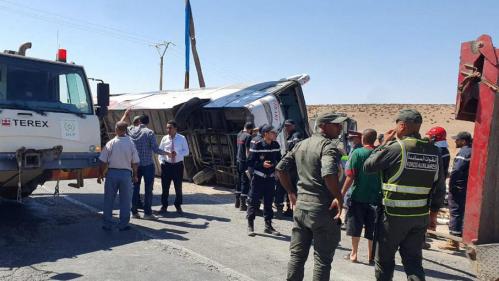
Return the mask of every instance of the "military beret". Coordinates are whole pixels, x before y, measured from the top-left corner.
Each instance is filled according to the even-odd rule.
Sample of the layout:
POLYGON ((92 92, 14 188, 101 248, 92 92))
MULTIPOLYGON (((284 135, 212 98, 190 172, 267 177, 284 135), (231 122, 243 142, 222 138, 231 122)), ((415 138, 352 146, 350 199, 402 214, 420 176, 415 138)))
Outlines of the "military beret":
POLYGON ((318 116, 317 121, 318 124, 335 123, 341 123, 348 119, 348 117, 339 114, 333 113, 325 113, 318 116))
POLYGON ((400 121, 407 122, 411 122, 419 124, 421 124, 423 120, 421 115, 417 110, 411 109, 403 109, 399 111, 399 112, 396 119, 396 122, 400 121))
POLYGON ((285 119, 284 125, 295 125, 296 124, 294 120, 292 119, 287 119, 286 121, 285 119))

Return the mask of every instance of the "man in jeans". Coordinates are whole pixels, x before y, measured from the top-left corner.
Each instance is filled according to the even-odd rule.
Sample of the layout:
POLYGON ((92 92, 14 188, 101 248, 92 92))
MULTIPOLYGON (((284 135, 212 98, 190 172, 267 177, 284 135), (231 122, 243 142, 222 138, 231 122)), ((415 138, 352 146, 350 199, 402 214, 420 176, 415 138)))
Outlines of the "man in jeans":
MULTIPOLYGON (((152 157, 153 153, 165 155, 165 151, 159 149, 156 139, 155 133, 146 126, 149 124, 149 117, 146 115, 142 115, 138 117, 134 118, 134 124, 138 124, 128 128, 128 134, 134 143, 138 152, 140 160, 140 164, 138 168, 138 180, 134 185, 132 200, 132 214, 134 218, 140 218, 138 211, 140 204, 140 187, 142 176, 144 179, 144 187, 145 191, 144 204, 144 219, 156 219, 152 212, 152 203, 155 168, 153 159, 152 157)), ((127 109, 122 119, 123 122, 130 114, 130 109, 127 109)))
POLYGON ((116 124, 115 131, 116 137, 111 140, 104 146, 99 158, 101 162, 97 183, 101 183, 106 170, 107 171, 104 189, 104 222, 102 228, 107 231, 112 231, 112 214, 114 201, 117 193, 119 191, 120 204, 119 227, 120 232, 130 229, 129 223, 130 217, 130 193, 132 186, 132 177, 134 182, 138 182, 137 175, 137 168, 139 161, 139 157, 135 146, 130 138, 126 134, 128 124, 121 121, 116 124))

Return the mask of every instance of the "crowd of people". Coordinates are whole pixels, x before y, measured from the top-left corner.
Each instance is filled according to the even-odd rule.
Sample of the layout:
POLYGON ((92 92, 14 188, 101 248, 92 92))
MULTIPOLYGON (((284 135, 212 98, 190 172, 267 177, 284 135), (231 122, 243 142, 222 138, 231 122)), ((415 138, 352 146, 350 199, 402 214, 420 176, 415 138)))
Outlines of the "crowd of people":
MULTIPOLYGON (((293 120, 285 120, 286 152, 281 158, 279 145, 275 141, 277 133, 273 127, 266 125, 255 129, 252 123, 247 123, 238 137, 238 168, 240 181, 236 193, 236 208, 246 212, 246 200, 251 207, 247 209, 248 235, 255 236, 254 226, 255 212, 263 198, 264 205, 265 233, 279 234, 272 226, 272 196, 278 214, 292 214, 294 222, 290 246, 291 257, 289 262, 287 280, 302 280, 304 276, 304 267, 310 247, 314 245, 314 280, 329 280, 333 256, 340 239, 341 212, 344 206, 346 210, 344 217, 346 234, 351 237, 352 251, 343 258, 354 263, 358 262, 358 251, 361 234, 368 240, 368 263, 375 265, 376 280, 392 280, 395 263, 395 253, 399 251, 409 280, 426 280, 422 264, 422 249, 430 246, 425 241, 427 230, 436 230, 438 211, 443 207, 446 191, 446 181, 449 177, 449 186, 450 234, 460 236, 462 231, 467 181, 472 139, 470 133, 462 132, 452 137, 460 150, 449 173, 450 156, 445 128, 433 127, 422 137, 420 131, 423 117, 415 110, 408 109, 400 111, 395 121, 395 129, 379 135, 374 129, 367 129, 362 132, 348 132, 349 152, 337 145, 336 139, 342 134, 342 125, 346 117, 333 114, 325 114, 318 117, 317 122, 320 131, 305 139, 298 133, 293 120), (283 190, 287 193, 287 210, 283 212, 283 190), (342 169, 345 176, 343 181, 340 176, 342 169)), ((438 246, 443 249, 459 250, 459 243, 450 239, 446 244, 438 246)))
POLYGON ((131 110, 127 109, 120 121, 115 124, 115 137, 104 146, 99 158, 101 163, 99 171, 98 183, 102 183, 102 178, 106 178, 104 186, 104 220, 103 229, 108 231, 112 230, 112 213, 114 201, 117 193, 119 191, 120 214, 118 227, 120 231, 129 230, 130 212, 134 218, 141 218, 137 209, 144 209, 144 219, 156 220, 156 216, 152 212, 152 202, 155 173, 153 154, 157 154, 161 169, 161 179, 162 189, 160 214, 166 214, 169 203, 169 192, 172 180, 176 194, 174 204, 177 213, 183 214, 182 205, 183 201, 182 190, 182 182, 184 169, 183 160, 185 156, 189 155, 189 148, 185 137, 177 132, 177 123, 173 120, 168 121, 166 125, 167 133, 162 139, 158 146, 155 133, 147 127, 150 118, 146 115, 134 116, 132 125, 128 126, 125 120, 129 118, 131 110), (140 190, 142 177, 144 181, 144 202, 141 201, 140 190), (133 195, 129 195, 133 189, 133 195))
MULTIPOLYGON (((395 117, 395 128, 379 135, 374 128, 359 132, 348 132, 348 150, 338 145, 347 117, 333 113, 321 114, 316 121, 319 130, 306 139, 291 118, 284 122, 285 144, 283 150, 277 141, 278 129, 268 124, 256 128, 252 122, 247 122, 237 137, 237 164, 238 180, 235 191, 235 208, 246 212, 248 236, 255 236, 255 220, 263 201, 264 232, 270 235, 281 235, 272 224, 275 206, 278 218, 293 217, 287 280, 303 280, 304 267, 311 246, 315 247, 313 280, 329 280, 333 256, 340 241, 343 212, 346 234, 351 237, 352 251, 343 258, 354 263, 358 262, 358 252, 361 235, 368 240, 368 263, 375 265, 376 280, 392 280, 395 266, 395 254, 399 250, 408 280, 426 280, 422 264, 422 249, 429 246, 425 241, 427 230, 436 230, 438 212, 443 205, 446 193, 446 180, 449 179, 448 200, 450 215, 449 231, 451 235, 462 236, 468 172, 471 154, 472 136, 466 131, 452 137, 460 149, 449 174, 450 156, 445 128, 433 126, 424 137, 419 133, 423 122, 421 114, 415 110, 405 108, 395 117)), ((116 193, 120 192, 120 205, 119 230, 129 230, 130 210, 134 218, 141 218, 137 209, 144 209, 144 219, 156 219, 151 210, 154 170, 153 154, 157 154, 161 167, 162 192, 160 213, 167 213, 170 184, 173 180, 176 195, 174 205, 178 213, 182 214, 182 197, 183 159, 190 153, 185 137, 178 133, 175 121, 167 121, 167 133, 158 145, 153 131, 147 128, 150 119, 145 115, 135 116, 131 127, 125 121, 131 113, 128 109, 115 128, 116 136, 104 146, 100 156, 101 165, 98 183, 105 177, 104 214, 103 230, 112 230, 112 209, 116 193), (144 178, 144 203, 140 198, 140 184, 144 178)), ((440 248, 458 251, 460 243, 450 240, 440 248)))

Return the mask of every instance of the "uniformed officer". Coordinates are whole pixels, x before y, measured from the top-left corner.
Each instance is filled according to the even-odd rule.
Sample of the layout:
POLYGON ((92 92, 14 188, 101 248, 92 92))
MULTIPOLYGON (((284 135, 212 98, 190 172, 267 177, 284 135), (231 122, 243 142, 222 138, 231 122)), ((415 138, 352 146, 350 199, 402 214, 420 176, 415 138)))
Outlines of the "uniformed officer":
POLYGON ((394 259, 395 253, 399 250, 408 280, 425 280, 425 275, 422 265, 422 247, 428 222, 430 204, 441 204, 443 198, 437 198, 431 191, 436 188, 441 188, 445 185, 441 158, 437 147, 432 144, 428 139, 421 139, 419 132, 422 122, 422 116, 418 111, 411 109, 405 109, 400 111, 396 119, 396 128, 387 132, 383 144, 374 151, 364 164, 365 171, 369 173, 382 172, 382 183, 384 212, 379 220, 375 258, 375 273, 377 280, 392 280, 395 263, 394 259))
MULTIPOLYGON (((278 217, 282 214, 289 217, 292 217, 292 209, 290 205, 289 198, 287 198, 285 189, 281 185, 279 181, 277 181, 276 186, 276 194, 274 202, 276 206, 277 210, 278 217), (286 198, 286 207, 287 207, 285 212, 283 212, 284 206, 284 199, 286 198)), ((284 123, 284 127, 287 138, 286 137, 285 152, 287 153, 292 150, 297 143, 303 139, 302 133, 296 130, 296 125, 295 121, 291 119, 287 119, 284 123)), ((296 190, 297 176, 295 170, 291 175, 295 191, 296 190)))
MULTIPOLYGON (((468 176, 472 150, 472 137, 470 133, 466 132, 459 132, 457 135, 452 137, 455 141, 456 147, 460 149, 455 158, 454 159, 452 170, 450 174, 449 187, 448 201, 450 217, 449 224, 449 234, 461 237, 462 233, 466 199, 468 176)), ((447 240, 447 243, 438 247, 441 249, 452 250, 456 251, 459 250, 459 242, 452 240, 447 240)))
POLYGON ((253 130, 254 134, 253 133, 254 137, 251 139, 250 148, 250 149, 254 147, 256 143, 257 143, 262 140, 262 132, 261 132, 263 127, 267 125, 268 124, 264 124, 253 130))
POLYGON ((249 180, 246 174, 247 166, 247 160, 249 153, 250 145, 252 138, 252 132, 254 128, 254 124, 251 122, 247 122, 244 127, 244 129, 237 136, 237 160, 238 178, 238 182, 236 186, 235 199, 235 208, 240 208, 241 211, 247 211, 247 198, 249 190, 249 180))
POLYGON ((276 130, 271 125, 264 125, 261 129, 262 140, 258 142, 250 149, 250 153, 248 161, 248 170, 251 180, 251 188, 249 194, 249 204, 247 212, 248 226, 248 236, 255 236, 254 227, 254 223, 256 212, 259 208, 260 202, 263 196, 264 208, 263 214, 265 221, 265 227, 264 232, 268 234, 279 235, 272 225, 273 212, 272 207, 272 203, 274 195, 276 178, 274 173, 275 167, 281 158, 280 148, 279 144, 275 141, 277 134, 276 130))
POLYGON ((336 146, 334 139, 338 138, 342 129, 342 123, 348 118, 332 113, 327 113, 318 117, 317 121, 320 132, 296 144, 292 151, 286 154, 277 166, 278 174, 281 183, 288 193, 289 198, 294 209, 294 221, 290 246, 290 260, 288 266, 287 280, 304 280, 304 265, 307 259, 310 247, 313 240, 314 250, 314 267, 313 280, 329 280, 333 256, 341 237, 340 224, 338 220, 342 206, 342 198, 338 180, 338 167, 340 163, 340 153, 336 146), (297 192, 294 190, 289 171, 297 169, 298 177, 297 192))

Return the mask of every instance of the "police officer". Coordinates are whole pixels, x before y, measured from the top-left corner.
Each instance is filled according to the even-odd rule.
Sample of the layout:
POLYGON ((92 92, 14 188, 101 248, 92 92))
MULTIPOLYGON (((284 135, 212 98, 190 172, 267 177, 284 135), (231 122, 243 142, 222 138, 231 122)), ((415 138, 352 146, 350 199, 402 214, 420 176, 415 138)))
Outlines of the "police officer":
POLYGON ((290 260, 288 266, 287 280, 304 280, 304 265, 307 259, 310 247, 313 240, 314 250, 314 267, 313 280, 329 280, 333 257, 341 236, 340 224, 338 219, 342 205, 342 198, 338 180, 338 168, 341 156, 335 140, 341 135, 342 123, 348 118, 332 113, 328 113, 319 116, 316 121, 321 131, 296 144, 294 148, 285 155, 277 167, 279 179, 288 193, 289 198, 294 208, 294 222, 290 246, 290 260), (289 171, 297 169, 298 179, 297 192, 294 190, 289 171))
POLYGON ((254 136, 251 141, 250 145, 250 149, 254 147, 256 143, 260 142, 262 139, 262 128, 265 126, 267 126, 267 124, 264 124, 253 130, 254 134, 254 136))
POLYGON ((275 185, 276 181, 274 171, 277 164, 281 158, 280 148, 279 144, 275 141, 277 134, 276 130, 271 125, 264 125, 261 129, 262 140, 257 142, 250 150, 250 155, 248 161, 248 170, 251 180, 251 187, 249 195, 249 205, 247 210, 248 228, 248 236, 255 236, 254 227, 254 223, 256 212, 259 208, 261 199, 263 196, 264 208, 263 214, 265 221, 265 227, 264 232, 268 234, 279 235, 272 225, 273 212, 272 207, 272 202, 274 197, 275 185))
POLYGON ((251 122, 247 122, 244 127, 244 128, 237 136, 237 158, 238 180, 238 184, 236 185, 236 189, 235 208, 240 208, 241 211, 247 211, 247 204, 246 202, 249 190, 249 180, 245 172, 247 169, 247 158, 249 154, 250 145, 252 138, 252 132, 254 128, 254 124, 251 122))
POLYGON ((396 119, 396 128, 387 132, 383 144, 374 151, 364 164, 365 171, 369 173, 382 172, 383 203, 384 208, 383 217, 378 220, 377 246, 375 256, 375 274, 377 280, 392 280, 395 264, 394 257, 399 248, 405 271, 409 280, 425 280, 425 275, 422 265, 422 247, 428 222, 430 203, 431 199, 432 204, 441 204, 443 198, 438 198, 432 193, 432 189, 445 187, 445 182, 442 164, 438 149, 427 139, 421 139, 419 132, 422 122, 422 116, 418 111, 411 109, 405 109, 400 111, 396 119))
MULTIPOLYGON (((277 181, 276 186, 276 194, 274 202, 276 206, 277 210, 278 217, 282 214, 289 217, 292 217, 292 209, 290 205, 289 198, 285 195, 287 194, 285 190, 281 185, 279 181, 277 181), (285 212, 283 212, 284 206, 284 199, 286 198, 286 207, 287 207, 285 212)), ((296 130, 296 125, 295 121, 291 119, 287 119, 284 123, 284 127, 287 138, 286 139, 285 153, 289 153, 297 143, 303 139, 302 133, 296 130)), ((291 175, 294 186, 295 191, 296 190, 297 176, 295 170, 291 175)))
MULTIPOLYGON (((452 170, 450 174, 448 202, 450 215, 449 226, 449 234, 461 237, 463 225, 467 188, 469 168, 471 159, 472 145, 472 137, 470 133, 466 132, 459 132, 457 135, 452 137, 455 141, 456 147, 460 149, 455 158, 454 159, 452 170)), ((451 250, 455 251, 459 250, 459 242, 452 240, 447 240, 446 244, 438 246, 441 249, 451 250)))

